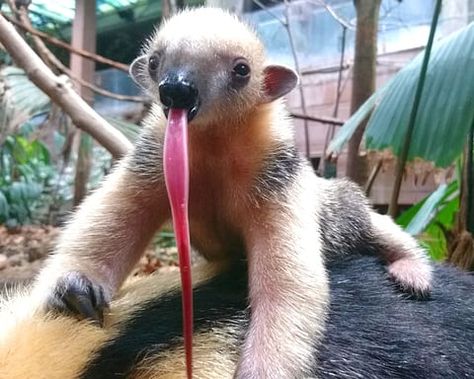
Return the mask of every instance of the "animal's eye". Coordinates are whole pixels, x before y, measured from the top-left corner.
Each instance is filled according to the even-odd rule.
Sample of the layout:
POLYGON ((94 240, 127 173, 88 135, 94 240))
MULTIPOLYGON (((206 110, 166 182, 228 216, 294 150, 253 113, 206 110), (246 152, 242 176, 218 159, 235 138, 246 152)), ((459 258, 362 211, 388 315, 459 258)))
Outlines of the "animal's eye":
POLYGON ((250 80, 250 72, 251 72, 249 64, 245 58, 237 58, 233 64, 233 68, 231 74, 231 82, 230 84, 233 89, 237 90, 242 88, 248 84, 250 80))
POLYGON ((247 77, 250 73, 250 67, 245 63, 240 62, 236 64, 233 69, 234 74, 241 77, 247 77))
POLYGON ((153 55, 149 58, 148 65, 150 72, 154 72, 158 69, 159 65, 159 61, 157 56, 155 55, 153 55))

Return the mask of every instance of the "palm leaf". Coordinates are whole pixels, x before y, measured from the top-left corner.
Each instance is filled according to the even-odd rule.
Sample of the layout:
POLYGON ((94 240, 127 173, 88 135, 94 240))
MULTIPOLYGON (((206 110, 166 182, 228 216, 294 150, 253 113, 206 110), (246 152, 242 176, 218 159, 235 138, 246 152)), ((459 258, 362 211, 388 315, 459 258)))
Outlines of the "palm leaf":
POLYGON ((442 184, 432 193, 424 199, 407 210, 397 218, 397 223, 405 228, 405 230, 412 235, 418 235, 423 232, 432 221, 435 220, 438 214, 444 207, 447 203, 457 196, 459 188, 459 182, 456 180, 447 185, 448 184, 442 184))
POLYGON ((9 131, 13 130, 23 123, 35 116, 49 111, 50 105, 50 99, 29 80, 23 70, 12 66, 8 66, 0 70, 0 87, 4 88, 0 92, 0 120, 2 127, 9 131))
POLYGON ((424 245, 433 259, 440 260, 446 258, 447 244, 443 229, 450 230, 453 228, 459 208, 459 181, 455 180, 448 185, 442 184, 434 192, 418 203, 408 209, 398 217, 396 221, 400 225, 409 233, 418 237, 420 242, 424 245))
POLYGON ((386 87, 384 87, 376 92, 368 99, 362 105, 353 115, 349 120, 347 120, 343 126, 336 135, 329 145, 328 150, 329 153, 338 153, 342 150, 344 146, 350 139, 356 130, 359 125, 370 115, 374 108, 377 102, 383 94, 386 87))
MULTIPOLYGON (((409 161, 418 157, 432 162, 439 167, 447 167, 461 154, 470 125, 474 117, 474 36, 474 22, 433 46, 423 93, 408 156, 409 161)), ((370 98, 361 108, 368 113, 366 108, 374 108, 365 133, 366 145, 368 149, 378 150, 391 149, 397 156, 401 151, 423 58, 422 52, 406 66, 383 88, 370 98), (378 104, 372 98, 379 99, 378 104)), ((349 141, 358 124, 364 119, 357 111, 339 131, 330 146, 330 151, 340 151, 344 143, 349 141)))
MULTIPOLYGON (((4 135, 35 116, 49 111, 51 102, 48 96, 46 95, 30 81, 23 70, 16 67, 9 66, 0 70, 0 86, 3 90, 0 89, 0 125, 8 131, 4 135)), ((121 120, 113 118, 106 118, 109 123, 124 134, 130 141, 134 142, 137 137, 139 130, 137 125, 121 120)))
POLYGON ((131 141, 133 143, 135 142, 137 138, 140 131, 140 127, 138 125, 124 121, 119 119, 107 117, 104 118, 114 127, 118 130, 125 135, 125 137, 131 141))

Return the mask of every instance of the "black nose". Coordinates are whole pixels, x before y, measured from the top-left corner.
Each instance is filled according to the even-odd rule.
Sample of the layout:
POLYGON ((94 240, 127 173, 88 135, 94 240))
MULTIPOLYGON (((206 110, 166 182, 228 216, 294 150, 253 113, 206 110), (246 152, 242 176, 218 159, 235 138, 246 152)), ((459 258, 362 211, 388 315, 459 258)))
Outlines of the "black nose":
POLYGON ((173 80, 165 79, 159 83, 159 91, 160 99, 163 105, 168 108, 190 109, 197 104, 198 97, 198 91, 192 83, 183 80, 171 79, 173 80))

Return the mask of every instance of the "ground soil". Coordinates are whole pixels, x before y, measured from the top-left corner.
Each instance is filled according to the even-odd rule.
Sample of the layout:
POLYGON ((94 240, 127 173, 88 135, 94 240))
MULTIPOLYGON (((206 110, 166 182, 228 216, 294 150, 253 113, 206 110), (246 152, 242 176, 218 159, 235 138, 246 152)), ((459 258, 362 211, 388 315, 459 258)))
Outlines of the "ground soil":
MULTIPOLYGON (((0 225, 0 289, 8 288, 14 285, 27 283, 31 281, 42 266, 46 257, 50 254, 54 246, 55 241, 59 233, 59 229, 51 226, 24 226, 15 230, 8 230, 4 227, 0 225)), ((175 247, 170 247, 150 246, 133 272, 134 275, 141 274, 148 274, 158 270, 177 270, 177 252, 175 247)))

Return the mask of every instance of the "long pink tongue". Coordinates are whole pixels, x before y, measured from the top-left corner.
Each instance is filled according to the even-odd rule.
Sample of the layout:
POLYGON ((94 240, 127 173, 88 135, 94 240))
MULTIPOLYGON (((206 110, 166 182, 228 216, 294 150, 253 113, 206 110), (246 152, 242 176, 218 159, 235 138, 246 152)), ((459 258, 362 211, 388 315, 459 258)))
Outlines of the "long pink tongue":
POLYGON ((164 176, 172 212, 174 230, 178 249, 182 288, 183 333, 186 357, 186 364, 187 378, 192 379, 192 348, 193 326, 193 306, 190 249, 190 240, 188 216, 189 182, 187 119, 187 111, 183 109, 169 109, 168 122, 165 134, 163 158, 164 162, 164 176))

